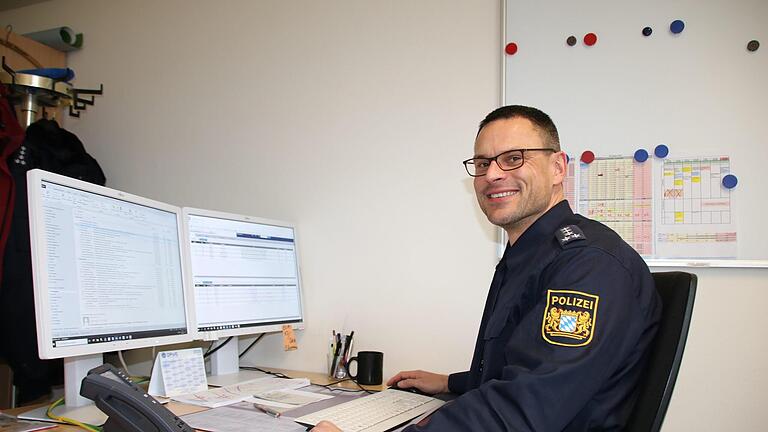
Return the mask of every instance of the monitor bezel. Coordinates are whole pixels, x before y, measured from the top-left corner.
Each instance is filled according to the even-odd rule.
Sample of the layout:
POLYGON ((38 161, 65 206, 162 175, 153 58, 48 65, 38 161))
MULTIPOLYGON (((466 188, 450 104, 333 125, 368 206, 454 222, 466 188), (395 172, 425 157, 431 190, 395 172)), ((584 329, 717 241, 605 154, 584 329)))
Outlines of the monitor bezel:
POLYGON ((188 279, 186 283, 189 288, 191 312, 195 318, 197 313, 195 291, 191 258, 191 239, 189 223, 189 216, 197 216, 231 220, 240 222, 253 223, 289 228, 293 230, 299 298, 300 316, 299 321, 263 324, 258 324, 251 326, 232 329, 226 329, 207 331, 200 331, 197 319, 195 319, 195 325, 196 339, 209 341, 232 336, 244 336, 281 331, 283 326, 290 324, 295 330, 303 330, 306 318, 304 303, 304 288, 301 273, 301 268, 297 227, 294 223, 284 221, 213 210, 189 207, 185 207, 181 209, 183 215, 184 249, 188 279))
POLYGON ((184 254, 184 240, 182 224, 181 208, 165 203, 38 169, 34 169, 27 172, 27 185, 31 252, 38 347, 40 359, 50 359, 88 355, 114 351, 190 342, 194 340, 196 325, 191 314, 190 293, 187 282, 184 254), (180 263, 182 274, 182 293, 184 300, 185 325, 186 333, 179 335, 170 335, 128 340, 118 340, 91 344, 55 347, 51 345, 52 337, 47 266, 47 241, 44 231, 43 212, 36 210, 42 208, 42 197, 41 186, 44 181, 62 186, 172 213, 176 216, 180 263))

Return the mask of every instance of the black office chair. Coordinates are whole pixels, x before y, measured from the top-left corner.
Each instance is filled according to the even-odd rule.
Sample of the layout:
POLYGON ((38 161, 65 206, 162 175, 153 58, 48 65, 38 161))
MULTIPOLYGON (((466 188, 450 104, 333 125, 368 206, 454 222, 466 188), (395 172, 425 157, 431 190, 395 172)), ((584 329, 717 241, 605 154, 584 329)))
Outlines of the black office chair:
POLYGON ((683 272, 664 272, 662 273, 653 273, 654 282, 661 299, 663 307, 659 328, 651 348, 650 358, 640 384, 639 395, 626 428, 627 432, 659 432, 668 407, 682 359, 692 314, 697 282, 696 275, 683 272))

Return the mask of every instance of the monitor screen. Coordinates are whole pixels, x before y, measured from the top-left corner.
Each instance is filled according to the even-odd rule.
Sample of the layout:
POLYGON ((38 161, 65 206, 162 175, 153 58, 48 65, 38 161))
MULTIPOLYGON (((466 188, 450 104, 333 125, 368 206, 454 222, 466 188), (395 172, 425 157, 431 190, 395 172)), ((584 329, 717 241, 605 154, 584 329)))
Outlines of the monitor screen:
POLYGON ((195 322, 204 339, 213 339, 225 336, 235 336, 279 330, 283 324, 303 322, 301 293, 295 230, 292 224, 251 217, 196 209, 184 209, 185 229, 188 241, 190 285, 194 288, 195 322))
POLYGON ((188 327, 182 263, 180 216, 179 208, 107 188, 34 169, 28 175, 31 238, 39 352, 42 358, 68 357, 193 340, 194 330, 188 327))

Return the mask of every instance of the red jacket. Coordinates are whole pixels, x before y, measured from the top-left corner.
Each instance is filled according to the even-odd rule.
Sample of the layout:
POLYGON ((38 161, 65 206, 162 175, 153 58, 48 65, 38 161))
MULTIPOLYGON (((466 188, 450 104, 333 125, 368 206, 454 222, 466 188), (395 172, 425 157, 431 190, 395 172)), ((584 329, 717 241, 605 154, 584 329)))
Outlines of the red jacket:
MULTIPOLYGON (((6 99, 7 90, 5 86, 0 85, 0 262, 2 263, 11 223, 15 193, 15 185, 7 164, 7 158, 20 147, 24 138, 24 130, 19 124, 14 111, 6 99)), ((2 279, 2 267, 0 263, 0 281, 2 279)))

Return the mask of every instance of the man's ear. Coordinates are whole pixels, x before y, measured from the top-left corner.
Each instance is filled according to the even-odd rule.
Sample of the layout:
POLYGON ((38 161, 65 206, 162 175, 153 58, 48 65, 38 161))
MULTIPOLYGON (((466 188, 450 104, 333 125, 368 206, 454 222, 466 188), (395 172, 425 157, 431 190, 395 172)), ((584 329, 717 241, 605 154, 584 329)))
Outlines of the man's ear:
POLYGON ((563 183, 567 174, 567 167, 566 156, 565 152, 561 151, 556 153, 551 154, 550 160, 553 177, 553 184, 556 185, 563 183))

